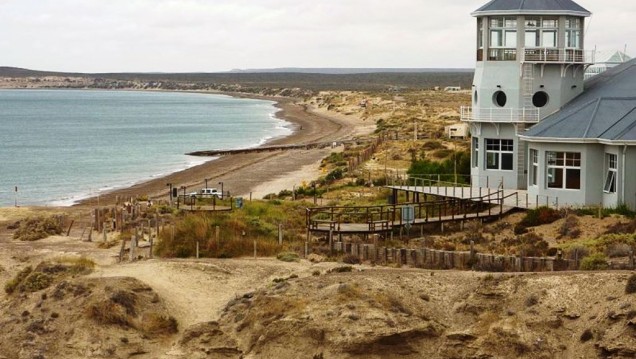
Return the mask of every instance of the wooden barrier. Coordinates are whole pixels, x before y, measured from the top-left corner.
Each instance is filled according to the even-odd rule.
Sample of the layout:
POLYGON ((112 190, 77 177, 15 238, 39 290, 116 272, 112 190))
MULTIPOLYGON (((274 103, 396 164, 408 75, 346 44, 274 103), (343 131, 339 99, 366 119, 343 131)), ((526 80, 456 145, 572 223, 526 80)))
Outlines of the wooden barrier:
POLYGON ((528 257, 510 256, 462 251, 448 251, 425 248, 413 249, 378 247, 372 244, 353 243, 336 241, 334 246, 338 252, 355 256, 364 261, 371 261, 377 264, 388 265, 410 266, 415 268, 434 269, 477 270, 491 272, 544 272, 574 270, 578 270, 578 261, 570 259, 560 259, 556 257, 528 257))

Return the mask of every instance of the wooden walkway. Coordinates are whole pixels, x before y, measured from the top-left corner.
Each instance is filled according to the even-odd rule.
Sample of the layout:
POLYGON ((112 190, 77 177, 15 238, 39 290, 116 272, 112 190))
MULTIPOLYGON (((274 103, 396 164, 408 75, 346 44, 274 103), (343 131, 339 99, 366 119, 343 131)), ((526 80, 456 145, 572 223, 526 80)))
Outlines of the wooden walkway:
POLYGON ((503 206, 512 207, 523 209, 530 209, 542 206, 546 206, 559 209, 559 205, 563 206, 568 204, 560 203, 558 197, 536 196, 530 196, 526 190, 517 190, 507 189, 499 190, 490 188, 459 186, 386 186, 390 189, 410 193, 430 195, 446 198, 466 199, 469 200, 485 197, 499 197, 503 198, 503 206))
POLYGON ((337 234, 374 234, 391 232, 394 228, 417 226, 432 223, 441 223, 477 219, 486 219, 500 216, 514 209, 515 206, 504 204, 517 194, 506 195, 501 190, 480 197, 448 198, 437 201, 427 202, 406 203, 391 205, 346 207, 325 207, 307 208, 306 217, 306 224, 309 232, 329 232, 337 234), (413 212, 412 220, 405 221, 404 211, 413 212))

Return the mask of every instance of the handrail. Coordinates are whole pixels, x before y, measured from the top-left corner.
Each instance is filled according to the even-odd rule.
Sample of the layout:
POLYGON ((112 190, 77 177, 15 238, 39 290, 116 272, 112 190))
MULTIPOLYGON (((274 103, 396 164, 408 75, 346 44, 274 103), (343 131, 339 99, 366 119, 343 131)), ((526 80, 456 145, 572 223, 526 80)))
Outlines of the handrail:
POLYGON ((540 121, 540 109, 536 108, 473 108, 469 106, 460 106, 460 120, 466 122, 492 122, 497 123, 501 122, 522 123, 536 123, 540 121))

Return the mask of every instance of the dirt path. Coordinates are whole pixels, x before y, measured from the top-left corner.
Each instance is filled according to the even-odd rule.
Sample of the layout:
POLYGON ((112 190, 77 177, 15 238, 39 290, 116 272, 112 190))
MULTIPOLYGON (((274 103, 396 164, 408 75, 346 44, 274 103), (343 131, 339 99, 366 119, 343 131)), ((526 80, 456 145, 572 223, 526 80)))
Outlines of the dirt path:
POLYGON ((170 311, 179 323, 179 328, 184 329, 194 324, 216 320, 227 303, 232 299, 273 283, 273 278, 284 277, 296 274, 302 277, 311 275, 312 263, 305 261, 298 263, 285 263, 275 259, 259 258, 258 260, 250 259, 240 259, 224 260, 216 259, 194 260, 152 260, 120 265, 102 266, 89 276, 97 278, 126 276, 135 278, 144 282, 153 288, 165 302, 170 311))

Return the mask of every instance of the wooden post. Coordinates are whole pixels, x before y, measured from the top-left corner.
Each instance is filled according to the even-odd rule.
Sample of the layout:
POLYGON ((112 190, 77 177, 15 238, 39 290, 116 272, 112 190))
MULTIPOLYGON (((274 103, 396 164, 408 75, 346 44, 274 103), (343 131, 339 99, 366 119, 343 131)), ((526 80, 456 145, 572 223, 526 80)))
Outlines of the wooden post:
POLYGON ((257 242, 258 241, 254 240, 254 258, 256 261, 257 257, 257 242))
POLYGON ((105 226, 104 225, 103 232, 103 242, 107 242, 107 230, 105 226))
POLYGON ((137 240, 136 236, 132 236, 131 238, 130 247, 130 260, 131 262, 134 261, 135 255, 135 249, 137 242, 137 240))
POLYGON ((282 245, 283 238, 282 225, 280 222, 278 225, 278 237, 279 245, 282 245))
POLYGON ((196 244, 196 259, 199 259, 199 241, 197 241, 196 244))
POLYGON ((217 224, 217 226, 215 226, 215 238, 217 246, 217 249, 220 244, 220 228, 217 224))
POLYGON ((333 230, 330 230, 329 233, 329 249, 330 255, 333 255, 333 230))
POLYGON ((305 256, 303 257, 307 258, 308 256, 308 243, 309 242, 305 241, 305 252, 304 250, 305 256))
POLYGON ((121 263, 123 260, 124 256, 125 246, 126 241, 127 240, 123 239, 121 245, 119 257, 119 262, 121 263))

